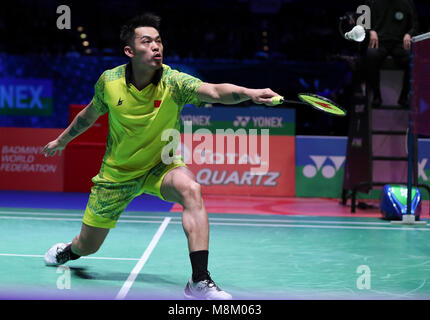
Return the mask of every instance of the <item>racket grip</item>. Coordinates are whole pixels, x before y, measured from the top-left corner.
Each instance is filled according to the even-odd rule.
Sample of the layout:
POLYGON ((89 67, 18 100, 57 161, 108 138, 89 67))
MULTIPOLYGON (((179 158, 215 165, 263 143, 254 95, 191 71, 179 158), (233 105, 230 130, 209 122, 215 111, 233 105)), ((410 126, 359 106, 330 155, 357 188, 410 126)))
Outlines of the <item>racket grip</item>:
POLYGON ((278 105, 283 103, 284 102, 284 98, 281 96, 274 96, 276 97, 272 97, 272 104, 274 105, 278 105))

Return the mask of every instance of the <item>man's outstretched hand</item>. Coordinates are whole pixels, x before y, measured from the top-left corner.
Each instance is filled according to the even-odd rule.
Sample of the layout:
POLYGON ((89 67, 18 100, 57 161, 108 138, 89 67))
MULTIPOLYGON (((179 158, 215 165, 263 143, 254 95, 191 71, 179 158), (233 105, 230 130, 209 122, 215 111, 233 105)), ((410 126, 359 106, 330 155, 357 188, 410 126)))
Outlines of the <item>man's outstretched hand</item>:
POLYGON ((58 140, 57 139, 50 142, 43 148, 42 153, 43 154, 47 157, 51 156, 55 156, 58 150, 60 156, 61 156, 62 152, 62 150, 67 146, 58 140))
POLYGON ((280 95, 276 93, 269 88, 265 88, 267 89, 248 89, 247 94, 255 104, 264 104, 267 106, 272 106, 276 105, 272 102, 272 98, 280 95))

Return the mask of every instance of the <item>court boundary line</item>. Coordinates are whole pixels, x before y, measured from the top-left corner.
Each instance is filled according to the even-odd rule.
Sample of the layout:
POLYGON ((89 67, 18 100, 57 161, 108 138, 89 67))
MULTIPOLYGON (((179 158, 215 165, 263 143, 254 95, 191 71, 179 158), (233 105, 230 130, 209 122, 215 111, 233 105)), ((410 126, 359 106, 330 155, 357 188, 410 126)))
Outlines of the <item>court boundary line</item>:
MULTIPOLYGON (((430 231, 430 228, 426 226, 404 227, 393 227, 387 222, 385 227, 350 226, 322 225, 314 225, 311 223, 319 223, 314 221, 304 221, 306 220, 288 222, 284 224, 271 224, 271 219, 262 220, 269 223, 244 223, 222 222, 213 222, 211 217, 209 220, 211 225, 239 226, 252 227, 271 227, 310 228, 333 229, 350 229, 373 230, 399 230, 406 231, 411 230, 430 231), (299 223, 309 223, 307 224, 296 224, 299 223)), ((4 216, 0 215, 0 219, 23 220, 31 220, 54 221, 73 221, 82 222, 82 219, 72 218, 60 218, 38 217, 26 217, 4 216)), ((118 219, 118 223, 147 223, 158 224, 163 221, 133 220, 118 219)), ((323 222, 327 224, 344 224, 338 220, 333 222, 323 222)), ((171 224, 182 224, 182 221, 172 221, 171 224)), ((170 221, 174 217, 168 217, 170 221)), ((222 220, 229 220, 227 217, 222 220)), ((256 221, 251 219, 248 221, 256 221)))
MULTIPOLYGON (((386 225, 390 222, 373 222, 365 221, 361 222, 353 221, 333 220, 327 221, 320 220, 300 219, 295 220, 293 219, 270 219, 248 218, 232 218, 210 217, 209 220, 217 221, 221 221, 225 220, 229 221, 264 222, 286 222, 284 223, 293 222, 311 222, 325 224, 340 224, 363 225, 386 225)), ((57 212, 47 213, 37 212, 15 211, 4 211, 0 210, 0 218, 6 214, 27 215, 34 216, 38 215, 43 216, 70 216, 83 217, 84 213, 80 214, 76 213, 63 213, 57 212)), ((143 216, 124 214, 126 215, 121 215, 121 218, 146 219, 163 219, 159 216, 155 216, 147 215, 143 216)), ((177 220, 182 218, 179 216, 177 217, 172 217, 172 219, 177 220)), ((40 217, 43 218, 49 218, 47 217, 40 217)))
MULTIPOLYGON (((140 259, 138 258, 126 258, 106 257, 84 257, 86 256, 82 257, 79 259, 99 260, 109 260, 128 261, 137 261, 140 259)), ((44 255, 38 255, 22 254, 2 253, 0 253, 0 257, 4 256, 7 257, 20 257, 39 258, 44 258, 44 255)))
POLYGON ((137 276, 149 258, 149 257, 163 234, 168 225, 171 220, 171 217, 165 217, 162 223, 153 237, 150 243, 137 263, 131 272, 129 276, 123 285, 114 300, 123 300, 126 296, 131 288, 137 276))

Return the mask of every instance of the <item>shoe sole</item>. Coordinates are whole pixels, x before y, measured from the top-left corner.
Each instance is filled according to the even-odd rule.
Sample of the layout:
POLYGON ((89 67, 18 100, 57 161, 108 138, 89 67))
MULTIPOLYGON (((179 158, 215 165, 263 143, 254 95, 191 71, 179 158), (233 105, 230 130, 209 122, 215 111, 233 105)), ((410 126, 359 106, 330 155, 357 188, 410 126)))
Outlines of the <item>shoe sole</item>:
POLYGON ((201 298, 193 296, 194 295, 187 294, 185 290, 184 291, 184 298, 187 300, 232 300, 232 296, 228 297, 230 298, 221 299, 217 299, 201 298))

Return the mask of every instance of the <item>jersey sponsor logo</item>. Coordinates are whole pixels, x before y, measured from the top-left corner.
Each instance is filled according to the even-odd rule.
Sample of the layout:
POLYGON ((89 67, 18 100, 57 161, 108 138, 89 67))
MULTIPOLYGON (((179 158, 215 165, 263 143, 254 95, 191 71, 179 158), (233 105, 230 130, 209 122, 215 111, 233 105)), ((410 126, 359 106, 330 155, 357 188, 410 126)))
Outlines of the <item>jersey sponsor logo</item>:
POLYGON ((117 106, 123 105, 122 104, 123 101, 125 101, 121 99, 121 96, 118 101, 117 106))

